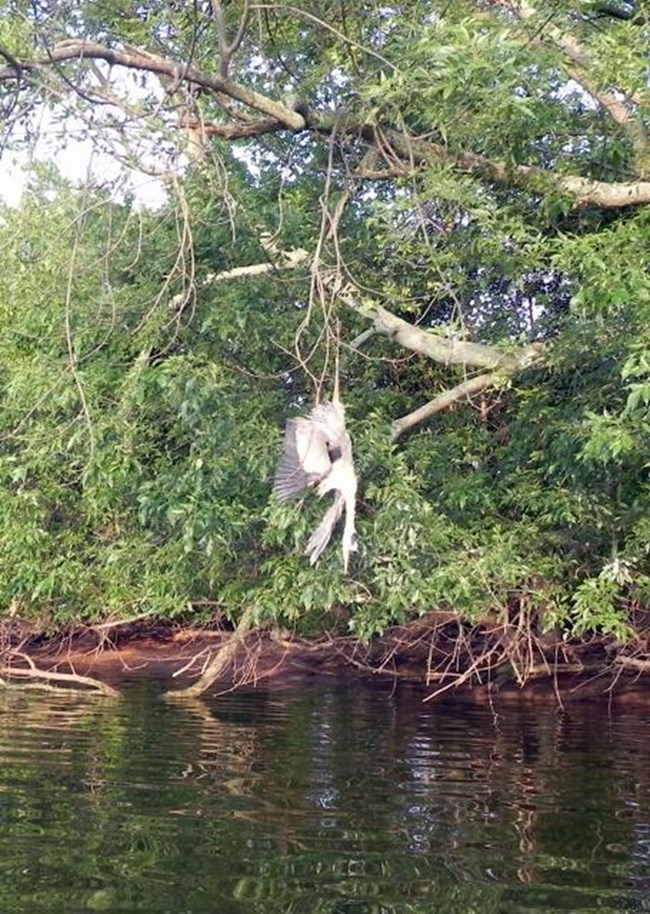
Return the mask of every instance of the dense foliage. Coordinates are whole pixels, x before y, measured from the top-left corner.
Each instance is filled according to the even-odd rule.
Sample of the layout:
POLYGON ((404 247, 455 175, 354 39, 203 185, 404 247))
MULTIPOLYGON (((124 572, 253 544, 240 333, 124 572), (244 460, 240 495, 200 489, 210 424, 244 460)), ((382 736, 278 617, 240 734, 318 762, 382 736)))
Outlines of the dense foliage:
POLYGON ((626 638, 633 614, 650 600, 648 446, 650 439, 650 296, 648 270, 650 156, 646 145, 648 20, 594 15, 593 4, 554 2, 538 13, 527 4, 477 2, 338 3, 253 7, 229 55, 223 36, 236 33, 244 5, 113 2, 88 2, 74 15, 62 5, 8 3, 0 28, 2 105, 11 146, 29 145, 43 107, 123 154, 145 134, 171 156, 167 203, 152 212, 95 179, 77 188, 44 167, 34 168, 20 207, 3 207, 0 235, 0 554, 0 605, 4 611, 60 621, 142 613, 199 620, 253 608, 258 618, 315 632, 341 618, 362 638, 436 608, 455 609, 469 618, 518 610, 577 633, 600 628, 626 638), (336 339, 340 340, 342 384, 360 478, 360 551, 347 578, 334 546, 312 570, 301 551, 324 506, 312 498, 300 510, 273 502, 270 482, 285 419, 312 406, 318 380, 331 387, 336 339), (30 61, 80 39, 178 64, 176 84, 136 67, 141 89, 109 86, 114 72, 132 72, 106 54, 86 60, 83 54, 31 70, 30 61), (369 300, 416 327, 420 336, 467 353, 461 360, 426 357, 391 337, 366 307, 369 300), (450 406, 391 438, 391 423, 448 390, 450 406), (284 251, 305 249, 317 264, 287 269, 284 251), (189 66, 223 81, 217 88, 184 80, 189 66), (472 396, 461 385, 485 373, 486 384, 472 396), (288 90, 300 92, 309 108, 282 100, 288 90), (223 275, 257 263, 267 272, 223 275), (358 304, 338 291, 352 284, 358 304))

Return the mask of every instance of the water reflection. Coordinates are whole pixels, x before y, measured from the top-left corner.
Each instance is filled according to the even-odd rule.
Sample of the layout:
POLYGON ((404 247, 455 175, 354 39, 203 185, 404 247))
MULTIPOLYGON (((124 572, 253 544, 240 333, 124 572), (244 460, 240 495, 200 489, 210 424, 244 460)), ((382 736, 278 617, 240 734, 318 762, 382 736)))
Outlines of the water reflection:
POLYGON ((462 912, 650 912, 650 776, 647 711, 610 713, 603 705, 576 706, 560 714, 553 708, 507 707, 499 710, 455 703, 424 705, 407 688, 392 693, 357 686, 233 694, 201 704, 166 704, 149 688, 133 688, 120 702, 81 696, 0 694, 0 909, 4 912, 141 911, 198 914, 205 912, 462 912))

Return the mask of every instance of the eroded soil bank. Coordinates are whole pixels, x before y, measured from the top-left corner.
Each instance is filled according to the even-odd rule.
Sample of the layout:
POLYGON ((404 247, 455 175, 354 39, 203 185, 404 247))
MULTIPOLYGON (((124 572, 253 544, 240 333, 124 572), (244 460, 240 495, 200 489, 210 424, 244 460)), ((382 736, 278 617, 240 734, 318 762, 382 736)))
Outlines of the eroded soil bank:
POLYGON ((180 690, 196 682, 226 647, 229 651, 227 664, 207 690, 207 695, 239 687, 286 688, 315 677, 361 678, 387 682, 405 681, 421 685, 424 700, 455 692, 481 700, 514 698, 549 699, 560 702, 598 697, 650 703, 650 620, 641 620, 636 641, 622 645, 605 636, 568 640, 553 633, 542 634, 518 621, 505 623, 489 620, 470 626, 452 613, 432 613, 408 625, 396 627, 365 645, 345 635, 326 635, 314 640, 267 629, 254 629, 236 641, 231 628, 198 629, 150 622, 110 623, 50 634, 13 619, 0 623, 1 675, 5 683, 92 687, 83 677, 118 688, 130 681, 143 678, 159 680, 163 689, 180 690))

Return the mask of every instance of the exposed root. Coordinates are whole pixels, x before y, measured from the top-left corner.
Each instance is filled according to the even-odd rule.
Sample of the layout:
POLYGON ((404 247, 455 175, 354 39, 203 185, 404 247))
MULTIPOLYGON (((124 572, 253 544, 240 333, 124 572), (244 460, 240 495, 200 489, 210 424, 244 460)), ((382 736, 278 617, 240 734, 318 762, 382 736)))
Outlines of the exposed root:
POLYGON ((190 685, 168 694, 182 698, 201 696, 216 685, 220 693, 245 686, 256 687, 264 680, 285 685, 312 674, 338 677, 351 674, 395 682, 421 683, 429 688, 427 702, 451 693, 477 690, 479 696, 505 690, 514 694, 529 686, 542 695, 546 689, 554 694, 559 704, 571 693, 579 697, 644 689, 650 669, 650 613, 633 619, 637 638, 623 645, 611 637, 599 635, 569 640, 560 633, 540 631, 536 618, 524 608, 514 607, 507 614, 488 616, 472 625, 453 612, 434 612, 393 629, 365 644, 348 635, 327 633, 317 639, 305 639, 295 634, 255 627, 252 611, 244 612, 236 629, 191 630, 158 624, 95 630, 86 627, 47 639, 10 621, 0 625, 0 675, 6 679, 89 687, 114 696, 115 690, 91 676, 131 677, 152 675, 190 685))

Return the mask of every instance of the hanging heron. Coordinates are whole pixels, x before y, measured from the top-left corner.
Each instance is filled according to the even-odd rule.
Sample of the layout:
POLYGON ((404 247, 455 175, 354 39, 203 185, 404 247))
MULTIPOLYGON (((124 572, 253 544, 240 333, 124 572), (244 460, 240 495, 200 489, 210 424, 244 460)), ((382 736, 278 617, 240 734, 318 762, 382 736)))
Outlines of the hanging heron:
POLYGON ((344 573, 348 571, 350 553, 356 551, 355 512, 357 480, 353 462, 351 440, 345 426, 345 411, 339 397, 338 370, 332 399, 314 407, 309 416, 286 420, 284 449, 276 470, 273 491, 278 501, 287 501, 303 494, 308 488, 316 486, 317 494, 321 497, 330 491, 334 492, 334 500, 308 541, 304 553, 310 557, 310 564, 314 565, 328 545, 335 527, 345 510, 345 519, 342 540, 344 573))

